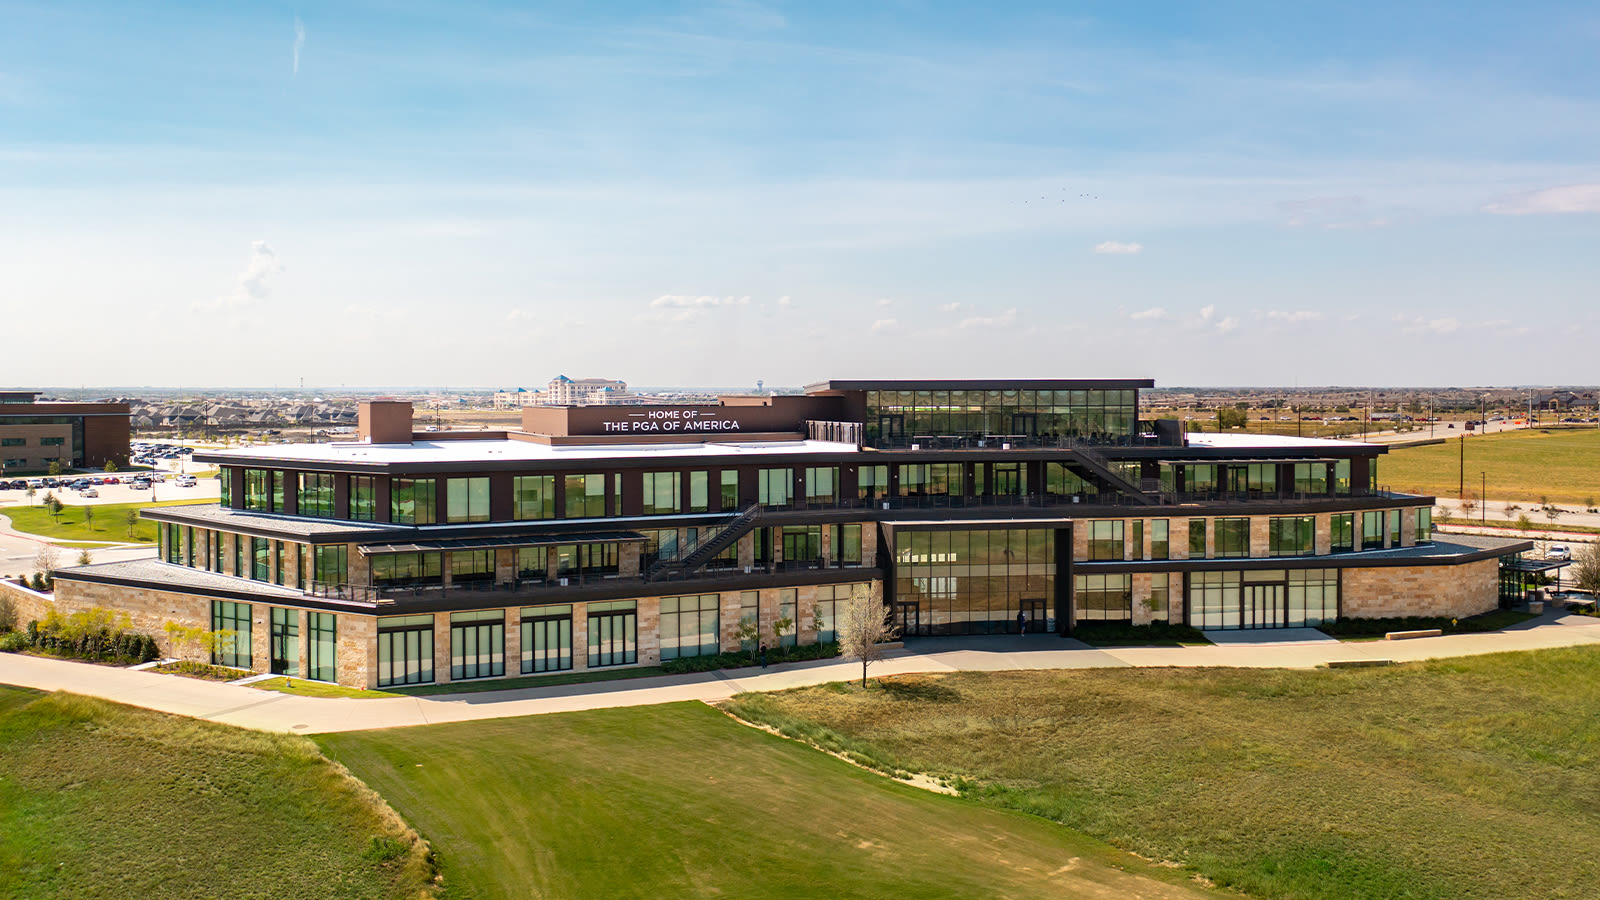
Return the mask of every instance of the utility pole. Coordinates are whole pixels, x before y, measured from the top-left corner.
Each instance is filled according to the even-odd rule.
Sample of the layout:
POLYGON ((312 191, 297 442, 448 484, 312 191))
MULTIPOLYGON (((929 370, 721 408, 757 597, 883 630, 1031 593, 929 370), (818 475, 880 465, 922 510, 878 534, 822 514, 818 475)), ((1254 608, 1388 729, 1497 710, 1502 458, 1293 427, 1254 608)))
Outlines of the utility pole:
POLYGON ((1480 523, 1486 526, 1486 473, 1480 470, 1480 496, 1479 500, 1480 514, 1480 523))
POLYGON ((1458 499, 1464 499, 1464 459, 1465 439, 1466 435, 1464 432, 1459 439, 1459 458, 1458 491, 1458 499))

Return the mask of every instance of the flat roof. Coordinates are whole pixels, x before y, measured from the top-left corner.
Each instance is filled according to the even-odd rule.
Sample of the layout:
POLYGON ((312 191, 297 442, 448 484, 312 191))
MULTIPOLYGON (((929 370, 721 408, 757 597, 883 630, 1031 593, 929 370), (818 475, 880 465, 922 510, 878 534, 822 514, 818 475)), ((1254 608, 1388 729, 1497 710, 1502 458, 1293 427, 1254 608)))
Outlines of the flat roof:
POLYGON ((1092 389, 1111 390, 1130 390, 1155 387, 1152 379, 934 379, 930 380, 830 380, 807 385, 803 388, 807 394, 828 391, 902 390, 918 391, 939 390, 1088 390, 1092 389))
POLYGON ((809 440, 745 442, 738 441, 634 444, 551 445, 527 440, 479 440, 415 441, 409 444, 386 444, 350 442, 285 444, 193 454, 196 461, 235 464, 257 461, 379 465, 400 464, 530 462, 557 463, 569 461, 648 459, 662 457, 689 459, 722 459, 745 456, 857 453, 859 449, 852 443, 809 440))
POLYGON ((1384 445, 1354 441, 1285 435, 1238 433, 1192 432, 1186 434, 1187 446, 1234 450, 1261 449, 1297 449, 1330 450, 1334 448, 1380 448, 1384 445))

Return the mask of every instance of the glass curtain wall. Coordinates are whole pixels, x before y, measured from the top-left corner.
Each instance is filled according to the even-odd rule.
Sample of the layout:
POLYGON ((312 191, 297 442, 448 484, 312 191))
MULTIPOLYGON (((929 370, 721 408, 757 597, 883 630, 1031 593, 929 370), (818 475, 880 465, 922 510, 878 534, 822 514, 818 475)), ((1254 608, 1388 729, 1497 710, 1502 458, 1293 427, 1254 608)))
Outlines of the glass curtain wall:
POLYGON ((521 613, 521 673, 526 674, 570 670, 572 666, 572 605, 524 608, 521 613))
POLYGON ((533 520, 550 519, 555 517, 554 475, 536 475, 534 476, 516 476, 513 483, 514 501, 514 517, 518 520, 533 520))
POLYGON ((1043 600, 1047 609, 1053 608, 1055 570, 1054 559, 1054 531, 1047 529, 996 529, 992 530, 901 531, 896 550, 896 604, 915 604, 915 633, 940 635, 1005 633, 1013 628, 1023 600, 1043 600))
POLYGON ((397 524, 421 525, 435 523, 437 502, 436 481, 432 478, 392 478, 391 483, 391 521, 397 524))
POLYGON ((987 390, 867 391, 865 437, 868 445, 883 446, 923 438, 949 436, 1065 438, 1124 443, 1132 439, 1137 429, 1137 390, 987 390))
POLYGON ((719 627, 719 594, 661 598, 660 615, 660 652, 662 661, 683 657, 710 656, 720 652, 719 627))
POLYGON ((334 483, 334 475, 330 474, 298 472, 297 503, 298 515, 310 517, 331 518, 335 516, 334 501, 335 492, 334 483))
POLYGON ((588 663, 591 668, 632 664, 637 662, 637 614, 636 601, 590 602, 587 607, 588 647, 588 663))
POLYGON ((450 617, 451 680, 458 680, 499 676, 504 674, 504 612, 499 610, 453 613, 450 617))
POLYGON ((353 476, 349 480, 349 519, 357 521, 375 521, 377 512, 376 476, 353 476))
POLYGON ((378 636, 378 686, 428 683, 434 681, 434 617, 430 615, 382 617, 377 620, 378 636))
POLYGON ((337 644, 336 615, 332 613, 308 612, 308 668, 307 677, 313 680, 331 682, 336 681, 336 648, 337 644))
POLYGON ((490 478, 481 477, 454 477, 446 479, 446 521, 454 523, 486 522, 490 520, 490 478))
POLYGON ((251 606, 247 603, 214 600, 212 604, 211 631, 220 633, 212 659, 214 665, 250 670, 252 663, 251 630, 251 606))
POLYGON ((1338 603, 1338 571, 1329 569, 1269 570, 1242 572, 1196 572, 1189 575, 1188 612, 1191 626, 1203 629, 1245 629, 1312 626, 1336 619, 1338 603))

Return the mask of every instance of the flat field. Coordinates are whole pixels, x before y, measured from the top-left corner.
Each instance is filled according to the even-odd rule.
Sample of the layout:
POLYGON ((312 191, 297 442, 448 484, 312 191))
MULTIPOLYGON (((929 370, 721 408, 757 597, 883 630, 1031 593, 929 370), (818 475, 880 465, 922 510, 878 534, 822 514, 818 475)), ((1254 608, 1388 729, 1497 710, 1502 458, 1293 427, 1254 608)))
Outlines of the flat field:
POLYGON ((450 898, 895 898, 1077 898, 1103 900, 1215 897, 1178 870, 1155 866, 1041 819, 911 787, 743 725, 700 703, 679 704, 321 736, 324 750, 384 795, 438 850, 450 898))
POLYGON ((972 778, 969 795, 993 806, 1036 813, 1148 857, 1181 862, 1219 883, 1256 897, 1328 900, 1594 898, 1600 889, 1600 858, 1591 849, 1600 818, 1600 648, 1575 648, 1353 670, 1095 670, 902 676, 865 689, 840 684, 734 698, 733 712, 892 767, 972 778))
POLYGON ((1396 448, 1378 459, 1378 483, 1392 490, 1456 498, 1464 470, 1466 490, 1476 498, 1480 488, 1480 472, 1486 476, 1487 494, 1491 500, 1537 501, 1547 495, 1552 502, 1573 505, 1591 505, 1600 498, 1600 428, 1576 428, 1568 429, 1527 429, 1466 438, 1463 469, 1461 438, 1448 439, 1444 444, 1396 448))
POLYGON ((0 685, 0 898, 106 898, 238 898, 411 898, 427 896, 433 874, 420 842, 377 797, 327 760, 304 738, 262 734, 65 694, 44 694, 0 685))

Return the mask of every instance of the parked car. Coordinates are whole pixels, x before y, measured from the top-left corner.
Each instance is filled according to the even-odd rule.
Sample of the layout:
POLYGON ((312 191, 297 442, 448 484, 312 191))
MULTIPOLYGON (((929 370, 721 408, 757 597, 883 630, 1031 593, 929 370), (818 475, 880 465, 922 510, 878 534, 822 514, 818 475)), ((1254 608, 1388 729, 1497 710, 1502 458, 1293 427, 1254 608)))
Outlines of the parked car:
POLYGON ((135 480, 130 487, 134 490, 150 490, 151 488, 150 482, 143 480, 135 480))
POLYGON ((99 495, 97 489, 91 486, 84 489, 80 492, 80 496, 86 498, 97 498, 99 495))
POLYGON ((1570 548, 1564 545, 1552 545, 1546 550, 1545 559, 1548 561, 1559 561, 1566 562, 1571 560, 1571 553, 1570 548))
POLYGON ((193 487, 197 485, 197 481, 195 477, 191 475, 179 475, 174 482, 177 487, 193 487))

